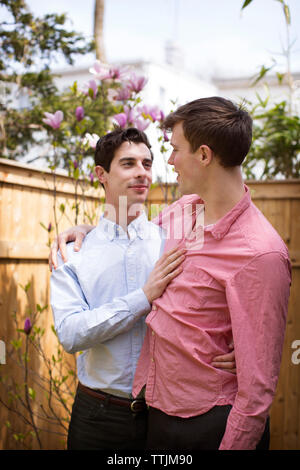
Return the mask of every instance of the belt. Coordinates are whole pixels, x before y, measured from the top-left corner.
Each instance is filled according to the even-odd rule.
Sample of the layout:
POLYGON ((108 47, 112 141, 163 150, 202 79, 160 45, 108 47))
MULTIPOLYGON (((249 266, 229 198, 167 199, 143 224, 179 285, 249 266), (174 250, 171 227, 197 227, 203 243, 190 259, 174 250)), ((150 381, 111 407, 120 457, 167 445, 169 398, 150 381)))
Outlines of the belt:
POLYGON ((89 395, 102 401, 116 405, 128 408, 131 412, 136 413, 143 411, 147 411, 148 407, 144 399, 142 398, 133 399, 133 400, 125 398, 119 397, 100 391, 89 388, 85 386, 79 382, 78 386, 80 390, 89 395))

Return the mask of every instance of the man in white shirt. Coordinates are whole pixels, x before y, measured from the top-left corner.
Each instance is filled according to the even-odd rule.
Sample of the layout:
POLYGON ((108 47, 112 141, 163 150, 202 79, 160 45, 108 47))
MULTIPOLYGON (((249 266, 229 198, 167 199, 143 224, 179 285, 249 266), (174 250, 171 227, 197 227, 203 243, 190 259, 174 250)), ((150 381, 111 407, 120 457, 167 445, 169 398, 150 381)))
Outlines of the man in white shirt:
POLYGON ((51 274, 51 301, 57 334, 65 350, 70 353, 82 352, 77 359, 79 385, 73 408, 68 437, 68 449, 138 448, 144 445, 147 409, 143 400, 131 400, 132 381, 145 332, 144 316, 149 312, 152 299, 160 295, 173 277, 180 272, 179 262, 183 260, 182 253, 174 252, 163 256, 153 271, 152 270, 163 249, 163 239, 159 228, 147 220, 143 207, 152 179, 152 156, 149 143, 145 134, 135 129, 122 130, 118 129, 99 140, 95 154, 97 176, 105 188, 106 196, 106 209, 96 229, 87 236, 79 253, 74 252, 71 243, 68 247, 68 261, 51 274))

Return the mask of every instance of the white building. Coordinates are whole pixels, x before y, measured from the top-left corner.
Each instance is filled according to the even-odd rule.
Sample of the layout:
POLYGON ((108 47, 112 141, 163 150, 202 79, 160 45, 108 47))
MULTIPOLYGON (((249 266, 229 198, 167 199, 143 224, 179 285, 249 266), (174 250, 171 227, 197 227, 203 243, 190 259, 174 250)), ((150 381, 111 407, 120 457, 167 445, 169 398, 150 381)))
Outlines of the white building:
POLYGON ((276 75, 267 75, 260 81, 253 86, 253 78, 246 77, 234 78, 228 78, 224 79, 220 78, 213 78, 212 82, 218 90, 219 95, 234 101, 238 101, 239 102, 244 99, 254 103, 258 103, 258 96, 264 100, 269 96, 269 105, 283 101, 292 98, 293 110, 295 113, 300 114, 300 72, 292 74, 292 86, 289 87, 285 76, 281 84, 276 75))

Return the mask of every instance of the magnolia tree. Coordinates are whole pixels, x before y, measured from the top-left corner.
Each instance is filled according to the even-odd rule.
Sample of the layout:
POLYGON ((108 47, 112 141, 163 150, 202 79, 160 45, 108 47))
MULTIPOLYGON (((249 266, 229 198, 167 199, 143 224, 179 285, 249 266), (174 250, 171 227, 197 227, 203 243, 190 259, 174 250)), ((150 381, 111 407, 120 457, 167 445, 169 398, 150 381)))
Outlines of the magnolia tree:
POLYGON ((91 157, 97 141, 100 137, 116 126, 123 128, 135 126, 140 130, 144 131, 151 125, 155 124, 158 131, 158 140, 168 141, 166 133, 160 130, 164 116, 163 111, 157 106, 151 106, 143 103, 140 94, 148 81, 144 76, 138 76, 128 68, 110 67, 97 61, 90 70, 91 79, 80 89, 75 81, 68 92, 63 94, 59 103, 61 109, 53 109, 45 112, 43 122, 52 139, 53 147, 53 160, 55 165, 66 166, 66 162, 77 169, 83 163, 88 162, 87 157, 91 157))
MULTIPOLYGON (((155 128, 157 132, 157 138, 160 143, 161 158, 164 159, 166 152, 165 142, 169 140, 167 134, 162 130, 161 126, 164 119, 164 112, 157 106, 152 106, 142 102, 141 93, 147 83, 147 78, 138 75, 127 67, 110 67, 98 61, 90 68, 91 77, 81 88, 75 81, 70 87, 68 91, 63 93, 55 109, 50 109, 44 113, 43 124, 53 148, 48 152, 49 166, 55 176, 55 170, 59 167, 68 168, 70 176, 74 178, 75 186, 75 198, 78 192, 78 187, 84 188, 87 182, 95 187, 99 185, 94 176, 93 153, 99 138, 115 127, 125 128, 133 126, 145 132, 150 126, 155 128)), ((74 223, 78 223, 79 206, 76 202, 74 223)), ((56 221, 58 217, 54 216, 56 229, 58 229, 56 221)))

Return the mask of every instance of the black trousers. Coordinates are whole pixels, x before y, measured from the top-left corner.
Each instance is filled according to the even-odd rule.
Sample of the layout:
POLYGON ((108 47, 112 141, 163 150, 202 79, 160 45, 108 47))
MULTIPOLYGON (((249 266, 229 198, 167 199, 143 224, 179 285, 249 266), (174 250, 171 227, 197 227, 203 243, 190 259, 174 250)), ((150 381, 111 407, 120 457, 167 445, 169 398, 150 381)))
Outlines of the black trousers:
MULTIPOLYGON (((128 409, 124 407, 110 404, 88 395, 81 390, 77 389, 72 411, 71 419, 69 427, 67 449, 72 450, 155 450, 217 450, 225 430, 227 418, 231 408, 230 406, 221 406, 215 407, 205 414, 188 419, 170 416, 156 409, 150 407, 148 416, 148 411, 134 414, 128 409)), ((267 422, 266 428, 257 449, 265 450, 269 449, 269 422, 267 422)))
POLYGON ((133 414, 129 408, 110 404, 93 397, 89 395, 77 388, 70 421, 67 446, 68 450, 124 450, 131 449, 140 450, 144 449, 146 444, 147 422, 148 411, 133 414))
MULTIPOLYGON (((149 408, 147 449, 152 450, 172 450, 176 451, 181 450, 217 450, 220 444, 225 431, 228 415, 231 409, 230 405, 225 406, 216 406, 203 415, 187 418, 182 418, 174 416, 170 416, 155 408, 149 408)), ((268 450, 270 437, 269 430, 269 420, 268 418, 265 430, 256 450, 268 450)))

